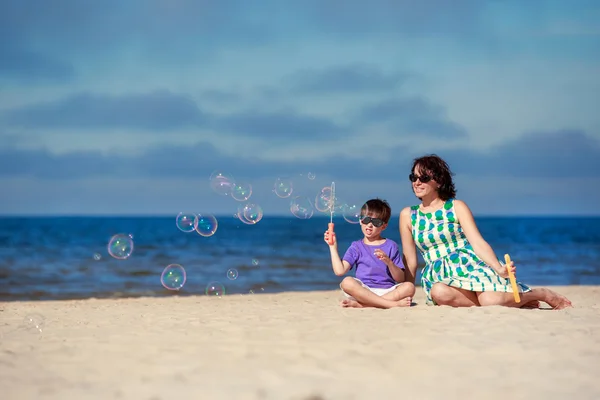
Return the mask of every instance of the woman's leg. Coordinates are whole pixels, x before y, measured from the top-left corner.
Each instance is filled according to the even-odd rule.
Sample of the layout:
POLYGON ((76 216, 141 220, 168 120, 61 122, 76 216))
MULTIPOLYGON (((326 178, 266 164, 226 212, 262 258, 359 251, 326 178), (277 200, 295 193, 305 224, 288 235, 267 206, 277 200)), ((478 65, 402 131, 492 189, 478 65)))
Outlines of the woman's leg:
POLYGON ((442 283, 433 283, 430 294, 437 305, 445 305, 455 307, 467 307, 478 306, 480 305, 476 293, 462 289, 449 286, 442 283))
POLYGON ((514 300, 513 293, 495 292, 477 292, 477 296, 480 304, 483 306, 494 305, 498 305, 510 307, 522 307, 523 305, 537 301, 541 301, 547 303, 554 309, 563 309, 572 306, 572 303, 565 297, 547 288, 536 288, 528 292, 522 293, 520 294, 521 302, 517 304, 514 300))

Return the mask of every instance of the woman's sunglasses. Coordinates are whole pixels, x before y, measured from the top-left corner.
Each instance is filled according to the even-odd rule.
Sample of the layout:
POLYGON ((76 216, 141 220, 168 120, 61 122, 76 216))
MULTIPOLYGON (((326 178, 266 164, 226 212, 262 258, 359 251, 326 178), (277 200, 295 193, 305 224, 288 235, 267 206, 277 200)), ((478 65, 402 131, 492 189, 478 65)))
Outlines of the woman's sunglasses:
POLYGON ((415 182, 418 180, 419 180, 423 183, 427 183, 433 179, 432 176, 425 174, 419 176, 413 173, 412 172, 409 176, 409 180, 414 183, 415 182))
POLYGON ((376 227, 381 227, 384 223, 383 219, 368 217, 370 216, 361 216, 360 219, 362 224, 367 225, 370 223, 371 223, 376 227))

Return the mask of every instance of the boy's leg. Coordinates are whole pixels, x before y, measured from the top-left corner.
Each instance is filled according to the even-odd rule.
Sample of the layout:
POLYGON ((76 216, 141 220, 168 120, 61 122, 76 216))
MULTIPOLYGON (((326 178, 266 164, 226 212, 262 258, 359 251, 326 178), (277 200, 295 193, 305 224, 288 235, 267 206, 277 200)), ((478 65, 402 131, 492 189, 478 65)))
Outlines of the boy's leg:
POLYGON ((411 282, 403 282, 395 287, 393 290, 381 296, 382 298, 393 301, 401 301, 408 303, 409 307, 412 303, 412 299, 415 293, 415 285, 411 282))
POLYGON ((345 293, 353 297, 355 300, 350 299, 342 301, 342 306, 349 307, 372 307, 388 309, 387 308, 406 306, 406 302, 389 300, 382 297, 372 292, 367 288, 363 287, 362 283, 351 277, 345 277, 341 283, 340 286, 345 293))

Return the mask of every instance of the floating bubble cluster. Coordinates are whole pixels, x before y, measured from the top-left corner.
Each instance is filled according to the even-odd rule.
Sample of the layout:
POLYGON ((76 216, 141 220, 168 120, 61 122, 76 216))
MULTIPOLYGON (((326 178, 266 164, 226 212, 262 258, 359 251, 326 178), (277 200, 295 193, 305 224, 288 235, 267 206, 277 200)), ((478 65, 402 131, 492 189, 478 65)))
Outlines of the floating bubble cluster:
MULTIPOLYGON (((336 198, 331 186, 322 187, 312 201, 313 197, 302 194, 302 188, 307 182, 299 182, 300 186, 295 191, 293 181, 287 178, 279 177, 274 182, 273 191, 278 198, 289 199, 289 209, 292 215, 299 219, 310 219, 316 211, 331 214, 332 218, 334 214, 341 214, 346 222, 353 224, 359 223, 360 206, 344 204, 340 199, 336 198)), ((222 171, 214 171, 209 178, 209 187, 218 195, 230 197, 237 202, 237 211, 233 216, 245 224, 252 225, 256 224, 262 220, 264 215, 262 207, 255 201, 249 201, 253 194, 253 186, 249 183, 235 180, 232 174, 222 171)), ((179 231, 187 233, 196 232, 203 237, 213 236, 217 231, 219 223, 214 215, 206 213, 180 212, 176 218, 176 226, 179 231)), ((133 235, 120 233, 111 237, 108 246, 108 252, 112 258, 124 260, 132 255, 134 247, 133 235)), ((162 272, 160 279, 161 285, 166 289, 176 291, 184 287, 187 277, 185 268, 178 264, 169 264, 162 272)), ((226 294, 225 286, 216 280, 208 284, 205 289, 205 295, 221 297, 226 294)), ((233 281, 237 279, 239 274, 235 268, 229 268, 226 272, 227 279, 233 281)), ((315 181, 316 175, 312 172, 308 172, 307 176, 309 181, 315 181)), ((251 263, 254 267, 259 265, 259 259, 252 259, 251 263)), ((92 256, 97 261, 101 260, 101 255, 96 253, 92 256)), ((43 320, 39 323, 30 322, 36 326, 43 325, 43 320)))

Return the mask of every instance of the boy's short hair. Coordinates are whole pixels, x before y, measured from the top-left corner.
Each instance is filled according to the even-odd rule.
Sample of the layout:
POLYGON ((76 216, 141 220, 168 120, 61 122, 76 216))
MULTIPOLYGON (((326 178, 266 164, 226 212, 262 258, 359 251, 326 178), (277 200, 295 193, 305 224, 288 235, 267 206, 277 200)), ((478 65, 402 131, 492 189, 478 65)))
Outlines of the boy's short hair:
POLYGON ((361 214, 365 215, 369 214, 373 214, 375 215, 386 223, 388 223, 391 216, 391 208, 388 201, 377 198, 368 200, 361 208, 361 214))

